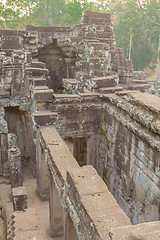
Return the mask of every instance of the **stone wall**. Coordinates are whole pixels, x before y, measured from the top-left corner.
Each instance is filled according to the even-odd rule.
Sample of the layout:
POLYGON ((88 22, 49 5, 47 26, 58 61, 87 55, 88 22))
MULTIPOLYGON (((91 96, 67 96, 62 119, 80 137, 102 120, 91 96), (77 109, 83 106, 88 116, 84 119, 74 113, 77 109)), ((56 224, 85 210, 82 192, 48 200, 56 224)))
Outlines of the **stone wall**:
POLYGON ((160 147, 159 122, 158 118, 159 106, 155 104, 160 100, 147 94, 132 93, 130 97, 121 98, 117 96, 108 97, 108 96, 104 97, 106 102, 102 111, 101 120, 101 125, 99 131, 99 138, 97 147, 98 151, 97 156, 97 170, 102 177, 122 208, 131 219, 132 223, 136 224, 136 223, 159 220, 159 195, 160 197, 159 181, 160 147))
MULTIPOLYGON (((64 236, 66 240, 85 239, 101 239, 116 240, 125 238, 128 240, 132 238, 137 239, 145 239, 143 240, 153 239, 158 240, 160 235, 159 228, 159 221, 150 223, 131 225, 129 220, 122 210, 120 208, 105 184, 92 166, 86 166, 80 167, 67 147, 53 126, 49 126, 45 127, 41 127, 38 136, 37 144, 44 150, 40 150, 38 163, 48 165, 50 179, 49 183, 50 201, 50 213, 51 235, 53 237, 64 236), (42 151, 45 157, 41 157, 42 151)), ((38 172, 42 182, 45 178, 46 173, 38 172)), ((39 191, 43 192, 45 185, 39 185, 39 191)))
MULTIPOLYGON (((39 163, 43 165, 46 158, 45 164, 48 164, 50 175, 50 216, 52 229, 51 234, 52 237, 63 235, 63 230, 67 240, 84 239, 110 239, 109 235, 109 231, 111 227, 130 225, 130 221, 120 208, 110 192, 108 191, 107 187, 92 166, 88 166, 80 167, 67 147, 53 126, 41 127, 38 139, 39 143, 45 154, 45 158, 39 158, 39 163), (64 227, 63 223, 63 217, 66 223, 64 227), (73 235, 73 229, 77 229, 73 235)), ((43 192, 45 185, 39 185, 39 191, 43 192)), ((40 172, 41 179, 42 183, 46 175, 40 172)))

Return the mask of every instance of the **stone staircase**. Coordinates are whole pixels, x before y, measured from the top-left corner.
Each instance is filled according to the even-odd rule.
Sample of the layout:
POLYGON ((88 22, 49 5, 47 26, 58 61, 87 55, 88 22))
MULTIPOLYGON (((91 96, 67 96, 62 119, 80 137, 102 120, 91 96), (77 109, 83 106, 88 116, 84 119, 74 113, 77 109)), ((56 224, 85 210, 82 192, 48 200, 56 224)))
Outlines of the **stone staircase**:
POLYGON ((144 91, 148 89, 149 87, 150 89, 150 84, 147 83, 149 82, 145 79, 143 80, 133 79, 132 82, 133 86, 132 84, 131 90, 138 90, 142 92, 146 92, 144 91))
POLYGON ((32 116, 37 125, 50 125, 54 124, 54 123, 57 118, 57 113, 53 112, 52 113, 53 94, 53 90, 48 88, 46 84, 46 76, 48 73, 45 63, 37 61, 38 60, 34 60, 29 64, 27 65, 25 71, 27 82, 29 83, 29 87, 31 92, 32 106, 32 116))
MULTIPOLYGON (((77 93, 81 91, 82 92, 99 92, 103 94, 110 93, 118 92, 123 90, 124 89, 123 86, 119 85, 118 84, 119 79, 118 75, 110 75, 112 76, 99 77, 88 79, 86 78, 85 80, 82 76, 82 81, 80 77, 79 80, 75 79, 63 79, 63 85, 67 92, 68 93, 77 93)), ((81 75, 84 76, 86 75, 81 75)))

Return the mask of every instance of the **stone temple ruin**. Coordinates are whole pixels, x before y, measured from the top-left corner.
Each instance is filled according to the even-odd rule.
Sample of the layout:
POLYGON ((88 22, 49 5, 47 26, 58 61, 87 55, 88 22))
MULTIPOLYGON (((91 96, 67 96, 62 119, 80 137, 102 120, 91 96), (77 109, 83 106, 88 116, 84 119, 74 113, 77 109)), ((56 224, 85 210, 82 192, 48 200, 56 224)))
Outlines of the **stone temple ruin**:
MULTIPOLYGON (((29 194, 23 184, 24 167, 29 166, 30 170, 37 180, 37 193, 42 201, 49 200, 50 230, 50 237, 62 237, 67 240, 101 240, 129 240, 133 239, 142 240, 160 240, 160 101, 158 88, 141 72, 133 72, 132 62, 124 58, 123 50, 116 47, 113 31, 113 26, 110 14, 85 11, 82 17, 82 23, 71 27, 41 27, 27 26, 26 31, 6 30, 0 30, 0 170, 2 176, 9 177, 11 185, 10 191, 13 204, 13 208, 11 216, 6 215, 6 220, 2 217, 6 223, 6 240, 24 240, 32 239, 42 240, 46 239, 42 234, 36 210, 30 207, 27 201, 29 194)), ((3 230, 0 224, 0 239, 3 239, 3 230)), ((1 203, 1 212, 7 211, 1 203)), ((3 197, 3 190, 0 194, 3 197)))

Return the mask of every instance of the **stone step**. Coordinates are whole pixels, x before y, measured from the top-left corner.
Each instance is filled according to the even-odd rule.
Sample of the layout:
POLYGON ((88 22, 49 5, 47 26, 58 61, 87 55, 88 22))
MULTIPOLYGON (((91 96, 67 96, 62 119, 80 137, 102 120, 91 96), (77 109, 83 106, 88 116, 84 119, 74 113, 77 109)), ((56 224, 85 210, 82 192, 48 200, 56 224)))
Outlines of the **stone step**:
POLYGON ((105 43, 102 43, 98 41, 94 42, 96 41, 87 41, 88 45, 93 46, 95 46, 100 47, 105 45, 105 43))
POLYGON ((111 87, 103 88, 99 88, 99 92, 104 93, 113 93, 121 91, 123 91, 123 87, 116 86, 118 87, 111 87))
POLYGON ((53 125, 56 120, 57 120, 58 116, 59 115, 55 112, 47 111, 38 111, 36 112, 35 112, 31 115, 33 116, 35 121, 37 125, 42 126, 44 126, 53 125))
POLYGON ((35 90, 48 90, 49 88, 45 85, 43 86, 35 86, 35 90))
POLYGON ((105 76, 107 77, 102 77, 92 78, 91 80, 94 85, 93 89, 94 88, 98 88, 113 87, 117 85, 116 79, 117 81, 118 77, 119 76, 105 76))
POLYGON ((97 43, 93 42, 89 42, 88 44, 90 47, 94 47, 94 50, 103 50, 101 49, 108 50, 109 49, 109 45, 107 43, 95 42, 97 43))
POLYGON ((35 68, 45 68, 46 66, 46 64, 42 62, 37 61, 33 61, 30 65, 30 67, 35 68))
POLYGON ((132 85, 131 89, 134 90, 138 90, 143 92, 150 87, 152 87, 148 84, 134 84, 136 85, 132 85))
POLYGON ((84 42, 96 44, 96 43, 100 43, 99 40, 95 39, 85 39, 84 42))
POLYGON ((90 63, 92 63, 92 67, 94 63, 96 65, 102 62, 106 62, 107 61, 108 63, 108 59, 106 57, 102 56, 103 57, 94 58, 96 57, 90 57, 90 63))
POLYGON ((48 69, 44 68, 39 68, 31 67, 27 67, 25 70, 26 73, 29 73, 37 76, 38 75, 44 75, 48 74, 48 69))
POLYGON ((46 84, 46 79, 44 78, 36 78, 38 79, 33 79, 33 82, 35 86, 45 86, 46 84))
MULTIPOLYGON (((62 103, 66 103, 64 104, 74 102, 76 103, 81 101, 81 97, 77 94, 53 94, 54 102, 55 103, 61 104, 62 103)), ((55 107, 56 109, 56 105, 53 105, 53 109, 55 107)))
POLYGON ((4 90, 0 90, 0 98, 9 98, 10 97, 10 93, 9 92, 4 90))
POLYGON ((63 87, 67 90, 71 90, 73 88, 74 90, 76 86, 79 86, 77 85, 81 82, 76 79, 70 79, 72 78, 68 79, 62 79, 62 83, 63 87))
POLYGON ((78 61, 75 63, 77 70, 81 71, 81 68, 83 72, 88 71, 89 71, 90 67, 90 63, 86 61, 78 61))
POLYGON ((82 81, 87 80, 85 79, 90 79, 90 75, 88 73, 81 71, 77 71, 75 74, 77 80, 82 81))
POLYGON ((132 81, 133 84, 138 84, 136 85, 141 84, 148 84, 148 81, 144 80, 140 80, 134 79, 132 81))
POLYGON ((39 86, 46 86, 46 79, 44 78, 28 78, 29 84, 35 85, 34 86, 34 87, 39 86))
POLYGON ((97 37, 100 38, 113 38, 114 35, 113 32, 104 32, 96 31, 97 33, 97 37))
POLYGON ((105 43, 112 44, 116 46, 115 39, 113 38, 98 38, 98 39, 100 42, 105 43))
POLYGON ((138 93, 139 91, 134 90, 136 91, 128 90, 123 90, 115 93, 119 96, 123 96, 127 95, 131 93, 138 93))
POLYGON ((70 37, 71 41, 74 42, 78 43, 82 41, 83 39, 83 37, 81 36, 77 36, 75 37, 70 37))
POLYGON ((38 103, 45 102, 52 102, 53 100, 53 90, 51 89, 37 89, 39 90, 34 90, 34 98, 37 103, 40 102, 38 103))

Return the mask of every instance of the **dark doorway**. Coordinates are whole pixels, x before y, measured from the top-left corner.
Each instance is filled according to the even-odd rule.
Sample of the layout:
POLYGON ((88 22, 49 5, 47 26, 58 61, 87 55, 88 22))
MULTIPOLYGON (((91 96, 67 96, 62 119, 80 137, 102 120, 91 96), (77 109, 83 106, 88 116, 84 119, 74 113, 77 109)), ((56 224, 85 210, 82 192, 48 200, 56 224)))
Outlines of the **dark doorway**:
POLYGON ((63 53, 59 47, 57 46, 57 42, 56 40, 52 40, 54 41, 50 44, 49 44, 38 50, 38 54, 36 57, 39 61, 43 62, 46 64, 46 68, 50 71, 49 72, 47 79, 47 86, 52 89, 53 89, 55 93, 62 93, 63 89, 62 84, 62 78, 67 78, 67 66, 65 62, 65 57, 63 53))

